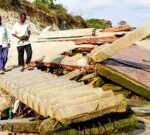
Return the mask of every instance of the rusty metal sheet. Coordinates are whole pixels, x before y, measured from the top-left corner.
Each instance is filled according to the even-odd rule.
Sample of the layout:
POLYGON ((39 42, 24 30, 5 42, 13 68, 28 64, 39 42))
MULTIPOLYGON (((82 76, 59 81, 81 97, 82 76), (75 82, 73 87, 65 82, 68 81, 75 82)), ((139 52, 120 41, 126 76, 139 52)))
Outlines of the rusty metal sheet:
POLYGON ((135 45, 127 49, 116 55, 110 59, 108 59, 105 63, 107 66, 112 68, 121 73, 122 73, 127 76, 144 85, 149 87, 150 89, 150 62, 149 64, 150 58, 150 51, 139 47, 135 45))

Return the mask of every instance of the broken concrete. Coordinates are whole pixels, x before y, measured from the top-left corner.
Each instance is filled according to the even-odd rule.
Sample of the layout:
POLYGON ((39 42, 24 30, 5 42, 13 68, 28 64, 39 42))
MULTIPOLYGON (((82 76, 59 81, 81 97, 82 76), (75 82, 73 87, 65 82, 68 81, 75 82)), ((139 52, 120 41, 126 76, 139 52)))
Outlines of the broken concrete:
POLYGON ((81 83, 77 83, 73 81, 71 81, 51 75, 42 72, 37 70, 30 71, 26 71, 21 74, 17 69, 9 72, 5 75, 1 76, 0 81, 0 86, 13 95, 21 101, 37 112, 45 117, 51 116, 50 117, 65 124, 75 123, 92 119, 101 116, 108 113, 115 112, 124 112, 126 109, 126 103, 125 98, 121 95, 114 96, 114 94, 110 91, 104 92, 99 88, 94 89, 90 87, 85 86, 81 83))
POLYGON ((58 38, 63 38, 76 37, 91 36, 93 35, 94 29, 95 28, 87 28, 85 29, 72 29, 68 30, 54 31, 42 32, 39 36, 40 39, 47 39, 45 38, 49 39, 58 38))

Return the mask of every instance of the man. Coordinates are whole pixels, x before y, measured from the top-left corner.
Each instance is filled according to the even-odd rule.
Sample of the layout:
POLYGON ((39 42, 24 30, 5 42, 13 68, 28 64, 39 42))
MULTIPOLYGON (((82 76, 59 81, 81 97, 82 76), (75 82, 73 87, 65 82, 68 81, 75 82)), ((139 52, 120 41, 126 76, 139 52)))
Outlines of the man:
POLYGON ((2 18, 0 15, 0 74, 4 74, 6 70, 5 71, 5 66, 7 62, 8 56, 8 50, 10 49, 8 49, 10 46, 9 38, 8 33, 6 26, 2 23, 2 18))
POLYGON ((22 67, 21 70, 23 72, 26 66, 27 67, 29 66, 27 65, 31 62, 32 54, 32 50, 31 45, 29 40, 31 32, 30 28, 30 24, 26 22, 26 15, 25 13, 21 13, 20 16, 19 22, 16 23, 13 28, 12 33, 13 36, 18 39, 17 49, 18 53, 18 65, 22 67), (26 52, 27 56, 26 62, 24 62, 24 52, 26 52))

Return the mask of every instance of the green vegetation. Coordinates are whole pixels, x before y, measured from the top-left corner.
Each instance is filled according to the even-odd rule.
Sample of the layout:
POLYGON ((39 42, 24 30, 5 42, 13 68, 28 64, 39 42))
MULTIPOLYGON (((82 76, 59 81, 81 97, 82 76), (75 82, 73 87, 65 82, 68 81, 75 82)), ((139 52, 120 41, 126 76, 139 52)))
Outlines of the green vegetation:
POLYGON ((53 23, 53 22, 57 24, 57 26, 58 24, 60 29, 67 29, 77 27, 75 28, 86 27, 86 23, 85 23, 83 18, 80 16, 73 16, 69 14, 68 14, 67 10, 63 7, 64 6, 60 4, 56 4, 55 5, 54 0, 35 0, 33 4, 32 4, 34 8, 35 8, 51 16, 52 20, 51 22, 53 23))
POLYGON ((55 5, 53 0, 35 0, 33 3, 34 5, 40 8, 40 6, 48 8, 55 8, 57 6, 55 5))
POLYGON ((88 19, 87 21, 86 19, 87 26, 90 27, 94 28, 103 29, 107 28, 112 27, 112 25, 111 21, 102 19, 88 19))
POLYGON ((81 28, 86 27, 86 24, 84 20, 81 16, 74 16, 68 13, 66 9, 60 4, 56 4, 55 5, 54 0, 36 0, 32 3, 31 3, 26 0, 0 0, 0 8, 9 11, 14 11, 18 13, 24 12, 27 13, 28 16, 30 16, 31 21, 36 23, 42 27, 45 27, 53 24, 60 29, 81 28))
POLYGON ((52 10, 56 10, 54 11, 56 12, 63 13, 67 13, 67 10, 60 4, 54 4, 53 0, 36 0, 33 2, 33 6, 36 7, 36 8, 41 10, 47 13, 50 13, 55 12, 52 10))
POLYGON ((9 10, 11 7, 12 6, 16 7, 20 5, 20 0, 0 0, 0 8, 2 8, 6 10, 9 10))

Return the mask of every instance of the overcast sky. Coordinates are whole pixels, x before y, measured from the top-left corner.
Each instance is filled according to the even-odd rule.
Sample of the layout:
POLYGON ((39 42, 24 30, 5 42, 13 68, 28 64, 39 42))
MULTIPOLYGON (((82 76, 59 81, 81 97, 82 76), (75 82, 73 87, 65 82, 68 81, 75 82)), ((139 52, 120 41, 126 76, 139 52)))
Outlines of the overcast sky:
MULTIPOLYGON (((80 15, 85 18, 93 18, 108 19, 112 21, 115 26, 120 20, 125 20, 130 24, 134 26, 138 26, 146 22, 150 21, 150 0, 56 0, 57 3, 61 3, 62 4, 68 9, 69 13, 71 13, 75 15, 80 15)), ((29 0, 31 1, 33 0, 29 0)))

